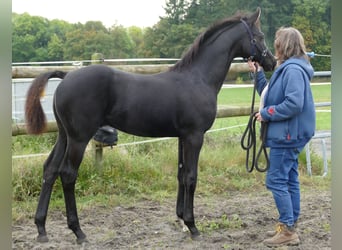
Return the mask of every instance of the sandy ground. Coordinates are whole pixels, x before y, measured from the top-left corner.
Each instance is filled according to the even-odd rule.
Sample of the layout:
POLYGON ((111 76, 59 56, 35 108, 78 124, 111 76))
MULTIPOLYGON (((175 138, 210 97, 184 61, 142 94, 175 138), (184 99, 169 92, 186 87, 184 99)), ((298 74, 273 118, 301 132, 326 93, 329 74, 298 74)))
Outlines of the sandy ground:
MULTIPOLYGON (((13 224, 12 237, 12 249, 236 249, 270 249, 263 245, 264 233, 273 228, 277 218, 277 213, 270 193, 266 192, 259 193, 232 194, 224 194, 213 197, 195 197, 195 213, 197 226, 203 230, 198 240, 191 240, 188 232, 184 232, 181 225, 177 222, 175 214, 175 200, 171 199, 162 202, 142 201, 130 206, 105 207, 101 205, 79 211, 80 222, 89 242, 77 246, 75 235, 67 228, 65 211, 50 211, 47 222, 47 228, 49 239, 49 243, 36 243, 37 234, 33 219, 22 220, 13 224)), ((331 194, 327 191, 308 190, 302 193, 302 215, 299 221, 297 230, 300 236, 301 244, 297 246, 277 248, 295 250, 295 249, 320 250, 331 249, 331 233, 330 229, 331 209, 331 194)))

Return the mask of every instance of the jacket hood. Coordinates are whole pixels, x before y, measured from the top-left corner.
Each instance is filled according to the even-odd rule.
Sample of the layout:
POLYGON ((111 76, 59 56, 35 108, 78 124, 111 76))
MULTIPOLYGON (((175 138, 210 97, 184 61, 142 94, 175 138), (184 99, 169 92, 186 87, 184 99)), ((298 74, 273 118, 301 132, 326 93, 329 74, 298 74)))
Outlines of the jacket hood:
POLYGON ((292 57, 288 59, 284 62, 284 63, 280 65, 278 69, 280 73, 285 67, 286 67, 291 64, 295 64, 300 66, 307 75, 310 80, 311 80, 314 74, 314 70, 312 66, 309 61, 308 61, 303 57, 292 57))

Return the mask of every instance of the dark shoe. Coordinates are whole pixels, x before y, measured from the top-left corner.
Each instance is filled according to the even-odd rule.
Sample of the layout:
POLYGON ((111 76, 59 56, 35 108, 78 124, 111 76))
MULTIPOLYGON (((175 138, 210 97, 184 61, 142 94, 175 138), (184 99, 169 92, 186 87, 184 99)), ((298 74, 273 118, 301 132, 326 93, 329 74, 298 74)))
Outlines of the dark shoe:
POLYGON ((263 241, 263 242, 266 246, 273 247, 285 245, 298 245, 300 242, 299 238, 297 233, 295 232, 294 227, 290 228, 284 224, 280 223, 279 223, 276 231, 278 232, 271 238, 269 238, 263 241))

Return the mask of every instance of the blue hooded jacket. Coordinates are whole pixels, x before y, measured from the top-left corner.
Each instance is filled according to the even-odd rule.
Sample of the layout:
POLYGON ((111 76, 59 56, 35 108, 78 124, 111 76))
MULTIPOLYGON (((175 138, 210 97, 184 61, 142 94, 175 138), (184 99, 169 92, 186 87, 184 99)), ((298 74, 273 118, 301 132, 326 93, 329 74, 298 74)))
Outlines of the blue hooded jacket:
MULTIPOLYGON (((313 137, 315 130, 315 126, 316 120, 314 102, 311 90, 310 84, 314 71, 310 63, 304 58, 298 58, 292 57, 287 60, 278 67, 273 74, 270 80, 268 88, 264 98, 264 106, 261 110, 260 113, 264 121, 268 123, 267 135, 265 143, 267 147, 287 148, 291 147, 296 148, 304 147, 307 142, 313 137)), ((265 75, 263 71, 257 72, 257 90, 260 95, 267 83, 265 75)))

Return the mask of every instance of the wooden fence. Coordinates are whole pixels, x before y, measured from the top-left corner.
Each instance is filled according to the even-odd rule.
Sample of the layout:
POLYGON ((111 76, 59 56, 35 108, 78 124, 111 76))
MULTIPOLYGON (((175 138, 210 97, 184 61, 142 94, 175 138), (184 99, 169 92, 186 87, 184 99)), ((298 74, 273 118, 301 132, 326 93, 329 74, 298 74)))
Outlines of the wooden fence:
MULTIPOLYGON (((59 70, 69 72, 79 68, 83 66, 76 65, 70 66, 12 66, 12 78, 34 78, 40 74, 46 72, 55 70, 59 70)), ((142 74, 153 74, 167 71, 173 64, 145 64, 143 65, 107 65, 128 72, 142 74)), ((248 115, 250 111, 248 107, 230 107, 226 106, 224 107, 219 107, 217 114, 217 118, 239 116, 248 115)), ((249 71, 248 63, 232 63, 227 75, 235 75, 239 73, 245 73, 249 71)), ((26 129, 25 124, 12 124, 12 136, 22 135, 26 134, 26 129)), ((48 122, 46 132, 58 132, 57 126, 55 122, 48 122)), ((109 63, 113 61, 108 60, 109 63)), ((118 61, 122 63, 122 60, 118 61)))
MULTIPOLYGON (((49 71, 58 70, 68 72, 80 68, 79 66, 12 66, 12 78, 33 78, 41 73, 49 71)), ((143 65, 109 65, 110 67, 114 67, 120 70, 133 73, 146 74, 153 74, 167 71, 173 64, 147 64, 143 65)), ((228 75, 234 75, 238 73, 247 72, 249 69, 247 63, 232 63, 228 73, 228 75)))
MULTIPOLYGON (((12 78, 33 78, 44 72, 56 70, 59 70, 67 72, 80 68, 80 66, 55 66, 12 66, 12 78)), ((173 64, 147 64, 143 65, 114 65, 116 66, 109 65, 110 67, 114 67, 121 70, 128 72, 142 74, 153 74, 167 71, 173 64)), ((219 118, 227 117, 242 116, 249 115, 250 111, 250 107, 223 106, 218 108, 216 117, 219 118)), ((239 73, 244 73, 249 71, 248 63, 232 63, 227 76, 235 76, 239 73)), ((94 143, 95 153, 95 161, 96 165, 101 166, 103 155, 103 147, 106 146, 96 142, 94 143)), ((22 135, 27 134, 26 128, 25 124, 12 124, 12 136, 22 135)), ((57 132, 58 130, 56 122, 48 122, 47 127, 45 133, 53 132, 57 132)))
MULTIPOLYGON (((59 70, 68 72, 76 69, 81 67, 79 66, 12 66, 12 78, 33 78, 40 74, 44 72, 55 70, 59 70)), ((167 71, 169 67, 174 64, 155 64, 153 65, 120 65, 110 66, 124 71, 133 73, 146 74, 153 74, 162 72, 167 71)), ((244 116, 249 115, 251 111, 249 106, 219 106, 217 111, 216 118, 235 117, 240 116, 244 116)), ((232 63, 227 76, 229 75, 233 76, 241 73, 245 73, 249 71, 248 63, 232 63)), ((104 145, 100 143, 95 142, 95 161, 96 165, 101 166, 103 150, 104 145)), ((27 134, 26 128, 25 124, 12 124, 12 136, 22 135, 27 134)), ((47 127, 45 133, 53 132, 57 132, 58 130, 56 122, 48 122, 47 127)), ((325 72, 315 72, 315 76, 331 76, 330 70, 325 72)), ((326 106, 325 102, 322 106, 326 106)), ((256 112, 257 107, 255 107, 256 112)))
MULTIPOLYGON (((250 107, 246 106, 219 106, 217 111, 216 118, 234 117, 241 116, 245 116, 250 114, 250 107)), ((18 123, 20 124, 13 124, 12 127, 12 136, 24 135, 27 134, 26 127, 26 125, 22 123, 18 123)), ((58 131, 58 128, 56 122, 48 122, 47 125, 45 133, 56 132, 58 131)))

